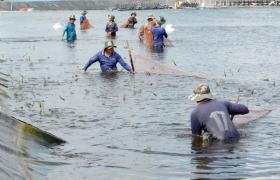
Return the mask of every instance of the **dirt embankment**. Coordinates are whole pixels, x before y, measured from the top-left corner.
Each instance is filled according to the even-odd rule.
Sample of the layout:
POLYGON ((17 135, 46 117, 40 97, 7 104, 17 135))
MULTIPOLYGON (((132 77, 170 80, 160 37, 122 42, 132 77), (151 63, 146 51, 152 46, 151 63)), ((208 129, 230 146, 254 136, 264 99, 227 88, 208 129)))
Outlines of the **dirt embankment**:
POLYGON ((95 0, 89 1, 90 0, 82 1, 83 0, 77 1, 74 0, 70 1, 49 1, 27 2, 13 2, 12 7, 10 1, 0 1, 0 11, 6 11, 11 10, 11 6, 13 11, 14 10, 18 10, 21 8, 33 8, 36 10, 85 10, 83 9, 89 10, 93 10, 114 9, 126 10, 135 9, 159 9, 164 8, 171 4, 172 1, 166 0, 148 0, 150 1, 144 0, 140 1, 140 0, 136 1, 130 0, 99 0, 93 1, 95 0))

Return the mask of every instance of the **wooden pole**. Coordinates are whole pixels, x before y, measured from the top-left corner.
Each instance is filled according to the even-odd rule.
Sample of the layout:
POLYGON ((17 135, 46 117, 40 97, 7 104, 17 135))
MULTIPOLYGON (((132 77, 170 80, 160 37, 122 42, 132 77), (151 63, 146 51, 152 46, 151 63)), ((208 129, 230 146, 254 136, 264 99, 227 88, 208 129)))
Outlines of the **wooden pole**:
POLYGON ((127 40, 124 42, 126 42, 126 46, 128 49, 129 56, 130 60, 131 68, 132 66, 132 71, 135 72, 134 64, 133 61, 131 51, 131 49, 127 40))
MULTIPOLYGON (((238 95, 236 99, 235 103, 239 103, 240 98, 239 95, 238 95)), ((231 115, 230 119, 233 120, 234 116, 235 115, 231 115)))

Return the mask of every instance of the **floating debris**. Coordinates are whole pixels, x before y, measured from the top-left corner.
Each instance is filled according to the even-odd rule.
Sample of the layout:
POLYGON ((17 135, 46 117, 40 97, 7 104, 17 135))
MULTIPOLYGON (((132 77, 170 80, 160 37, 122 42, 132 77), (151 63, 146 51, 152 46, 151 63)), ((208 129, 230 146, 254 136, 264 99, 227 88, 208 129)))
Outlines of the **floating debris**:
POLYGON ((145 149, 144 147, 144 152, 151 152, 151 146, 149 145, 147 145, 145 149))
POLYGON ((64 101, 66 101, 64 100, 66 99, 61 96, 59 96, 60 99, 64 101))
POLYGON ((144 73, 148 76, 151 76, 151 73, 149 72, 144 73))
POLYGON ((43 85, 44 87, 48 86, 48 82, 45 78, 44 81, 43 85))
POLYGON ((253 97, 254 93, 254 89, 251 90, 251 94, 253 97))
POLYGON ((263 79, 263 81, 270 81, 268 80, 270 79, 267 78, 263 79))
POLYGON ((84 89, 86 95, 88 95, 90 91, 86 89, 84 89))
POLYGON ((45 111, 44 110, 44 100, 41 100, 39 103, 40 111, 40 115, 43 115, 45 111))
POLYGON ((34 102, 28 103, 29 102, 25 103, 25 106, 29 108, 35 107, 34 106, 34 102))
POLYGON ((173 59, 173 63, 176 67, 177 65, 173 59))

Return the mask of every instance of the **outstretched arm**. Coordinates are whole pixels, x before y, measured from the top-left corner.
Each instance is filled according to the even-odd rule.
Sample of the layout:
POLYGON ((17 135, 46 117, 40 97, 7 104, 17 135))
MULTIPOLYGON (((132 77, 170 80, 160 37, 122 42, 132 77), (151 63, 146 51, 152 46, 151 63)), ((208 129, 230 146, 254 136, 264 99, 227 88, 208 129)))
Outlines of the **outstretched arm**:
POLYGON ((133 73, 131 67, 124 61, 120 55, 116 54, 117 58, 116 56, 117 60, 123 68, 132 73, 133 73))
POLYGON ((85 66, 84 66, 83 70, 86 71, 91 65, 99 60, 98 54, 95 55, 89 59, 85 66))
POLYGON ((248 107, 244 106, 246 105, 240 104, 227 102, 227 106, 228 108, 229 114, 234 115, 241 114, 245 114, 249 113, 249 111, 248 107))
POLYGON ((67 25, 64 30, 62 36, 62 40, 68 28, 68 25, 67 25))

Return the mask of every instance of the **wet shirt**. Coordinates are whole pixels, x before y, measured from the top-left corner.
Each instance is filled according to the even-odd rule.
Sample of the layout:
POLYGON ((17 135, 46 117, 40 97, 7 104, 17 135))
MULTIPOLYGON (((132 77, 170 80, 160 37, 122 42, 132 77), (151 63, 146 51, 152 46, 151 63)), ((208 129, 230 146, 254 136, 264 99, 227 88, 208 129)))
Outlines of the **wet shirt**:
POLYGON ((82 24, 86 18, 86 16, 82 15, 80 18, 80 24, 82 24))
POLYGON ((63 32, 63 38, 66 32, 66 39, 68 42, 72 42, 76 40, 77 39, 76 35, 75 24, 69 23, 68 23, 64 31, 63 32))
POLYGON ((164 28, 157 26, 159 27, 153 27, 151 30, 151 31, 153 35, 153 46, 164 46, 164 37, 167 38, 168 36, 164 28))
POLYGON ((93 63, 98 62, 99 62, 102 72, 108 72, 113 70, 117 70, 117 63, 119 63, 122 67, 128 71, 131 71, 131 67, 126 63, 124 61, 121 56, 117 53, 115 52, 110 56, 109 57, 105 56, 104 51, 101 51, 97 53, 97 54, 90 58, 88 62, 83 69, 86 71, 93 63))
POLYGON ((129 17, 128 20, 128 28, 134 28, 134 26, 137 22, 137 19, 134 17, 129 17))
POLYGON ((191 115, 191 121, 192 133, 197 135, 201 135, 203 131, 207 131, 211 138, 219 140, 226 140, 235 139, 241 137, 235 126, 230 118, 230 115, 247 114, 249 111, 247 107, 241 104, 232 103, 225 101, 210 100, 198 105, 191 115))
POLYGON ((116 23, 114 22, 110 23, 107 23, 105 30, 107 33, 110 32, 114 33, 118 31, 118 27, 116 23))

